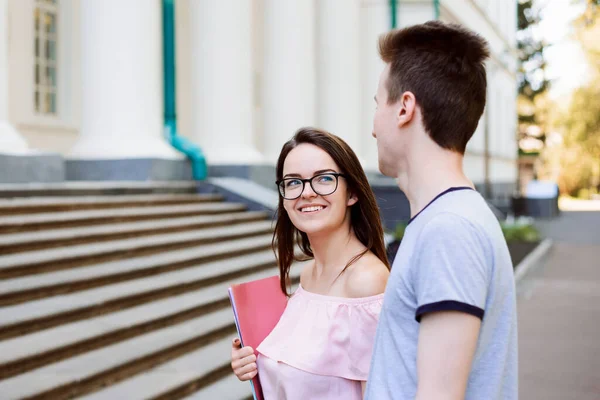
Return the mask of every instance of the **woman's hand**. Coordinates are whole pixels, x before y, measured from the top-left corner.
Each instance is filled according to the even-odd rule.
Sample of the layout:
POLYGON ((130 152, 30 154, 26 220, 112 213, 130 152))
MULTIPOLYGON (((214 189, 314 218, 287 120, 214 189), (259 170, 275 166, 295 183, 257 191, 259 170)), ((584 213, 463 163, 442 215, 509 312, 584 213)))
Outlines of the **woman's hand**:
POLYGON ((257 373, 256 357, 252 347, 248 346, 240 348, 240 340, 237 338, 233 339, 231 357, 232 360, 231 365, 233 371, 240 381, 247 381, 255 377, 257 373))

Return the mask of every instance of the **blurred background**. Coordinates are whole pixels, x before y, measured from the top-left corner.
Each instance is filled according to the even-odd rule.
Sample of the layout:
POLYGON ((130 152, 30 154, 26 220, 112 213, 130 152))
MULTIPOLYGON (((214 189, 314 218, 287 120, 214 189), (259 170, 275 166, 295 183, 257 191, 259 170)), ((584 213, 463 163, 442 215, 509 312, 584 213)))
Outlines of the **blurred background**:
POLYGON ((489 85, 488 107, 469 149, 465 162, 470 178, 479 185, 491 184, 491 191, 511 196, 517 189, 517 92, 519 87, 516 0, 439 1, 331 0, 286 1, 276 0, 235 1, 177 0, 164 5, 159 1, 5 0, 3 15, 3 108, 2 153, 15 154, 46 167, 33 171, 0 175, 0 181, 11 182, 94 180, 189 179, 191 171, 184 166, 185 153, 175 150, 165 135, 165 126, 176 127, 176 134, 198 145, 207 161, 210 177, 239 176, 273 188, 272 168, 282 146, 300 126, 318 126, 343 137, 359 155, 366 169, 374 177, 378 176, 376 146, 371 134, 375 91, 383 65, 377 54, 377 37, 388 30, 433 19, 464 24, 488 38, 493 55, 488 63, 489 85), (158 161, 162 174, 140 167, 139 159, 158 161), (132 167, 117 171, 106 164, 115 160, 132 167))
POLYGON ((270 245, 272 215, 277 203, 274 165, 282 145, 302 126, 321 127, 345 139, 359 156, 377 197, 392 258, 411 214, 407 200, 394 181, 379 174, 375 141, 371 136, 375 92, 383 64, 376 53, 379 34, 434 19, 461 24, 481 34, 490 44, 487 105, 465 156, 465 170, 501 222, 513 259, 520 294, 521 398, 600 400, 600 387, 594 382, 600 367, 599 327, 600 253, 600 6, 599 0, 0 0, 0 399, 181 399, 248 399, 249 384, 239 384, 229 371, 229 342, 235 332, 226 288, 231 284, 278 273, 270 245))

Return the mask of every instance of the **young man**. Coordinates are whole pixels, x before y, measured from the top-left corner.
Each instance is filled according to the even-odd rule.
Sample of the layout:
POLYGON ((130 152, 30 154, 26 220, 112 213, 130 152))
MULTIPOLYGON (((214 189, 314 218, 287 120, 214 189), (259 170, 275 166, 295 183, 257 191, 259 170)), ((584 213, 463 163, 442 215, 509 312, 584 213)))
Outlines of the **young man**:
POLYGON ((376 96, 377 108, 374 119, 374 131, 379 153, 379 168, 383 174, 393 177, 409 199, 412 215, 391 271, 378 326, 366 396, 370 400, 460 400, 517 400, 517 326, 515 288, 511 259, 498 222, 484 200, 464 173, 462 165, 466 145, 476 129, 486 102, 486 74, 484 63, 489 55, 486 40, 462 27, 438 22, 429 22, 386 34, 379 39, 380 54, 386 66, 381 76, 376 96))

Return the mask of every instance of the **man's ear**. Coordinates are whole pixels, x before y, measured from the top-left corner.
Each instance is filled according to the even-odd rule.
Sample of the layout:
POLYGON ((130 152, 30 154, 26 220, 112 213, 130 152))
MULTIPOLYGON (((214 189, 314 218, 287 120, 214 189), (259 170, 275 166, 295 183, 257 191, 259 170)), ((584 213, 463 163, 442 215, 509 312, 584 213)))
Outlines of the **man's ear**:
POLYGON ((357 203, 358 202, 358 198, 355 194, 351 194, 348 200, 347 205, 347 206, 351 206, 357 203))
POLYGON ((412 92, 407 91, 403 93, 397 103, 398 104, 397 117, 397 126, 400 127, 407 125, 411 122, 415 113, 416 103, 416 98, 412 92))

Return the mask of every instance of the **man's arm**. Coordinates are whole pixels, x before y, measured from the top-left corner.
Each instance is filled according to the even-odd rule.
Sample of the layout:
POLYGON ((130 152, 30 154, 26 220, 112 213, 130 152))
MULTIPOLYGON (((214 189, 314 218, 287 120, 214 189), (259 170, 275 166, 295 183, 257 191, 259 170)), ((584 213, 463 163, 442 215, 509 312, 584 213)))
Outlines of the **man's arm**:
POLYGON ((418 382, 416 400, 464 400, 467 384, 478 339, 481 320, 473 315, 458 311, 441 311, 424 314, 421 319, 418 342, 417 363, 418 382))
POLYGON ((478 341, 481 322, 485 316, 485 308, 491 277, 491 265, 493 261, 493 250, 486 233, 478 226, 462 217, 451 214, 440 214, 431 220, 424 228, 421 234, 421 247, 415 255, 415 292, 417 299, 416 321, 420 322, 417 353, 417 400, 464 400, 466 390, 478 341))

